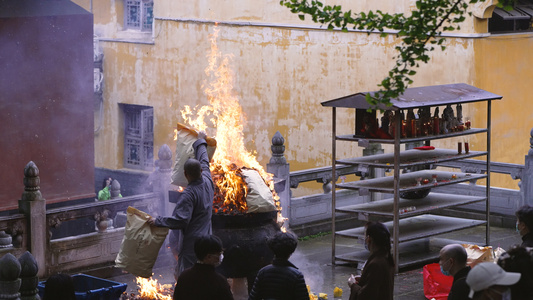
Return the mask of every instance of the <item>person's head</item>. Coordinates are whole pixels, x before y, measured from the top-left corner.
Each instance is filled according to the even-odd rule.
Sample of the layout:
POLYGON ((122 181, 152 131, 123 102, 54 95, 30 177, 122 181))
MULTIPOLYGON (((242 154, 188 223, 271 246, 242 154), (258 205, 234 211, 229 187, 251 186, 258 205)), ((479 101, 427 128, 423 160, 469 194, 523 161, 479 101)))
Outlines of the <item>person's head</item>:
POLYGON ((184 174, 189 183, 190 183, 201 178, 201 173, 202 171, 200 162, 196 159, 190 158, 185 162, 184 167, 184 174))
POLYGON ((217 236, 211 235, 207 235, 197 238, 194 244, 194 251, 197 258, 201 263, 208 264, 216 266, 222 262, 223 256, 223 249, 221 240, 217 236))
POLYGON ((520 273, 506 272, 501 267, 494 263, 490 262, 484 262, 476 265, 472 269, 468 274, 466 278, 466 282, 470 288, 469 298, 478 299, 487 299, 502 300, 504 295, 510 297, 510 286, 516 284, 519 280, 521 275, 520 273))
POLYGON ((515 214, 517 218, 517 223, 516 227, 520 234, 522 236, 528 233, 533 231, 533 207, 526 205, 520 208, 515 214))
POLYGON ((108 176, 104 177, 103 181, 102 188, 104 188, 111 185, 112 180, 111 176, 108 176))
POLYGON ((387 252, 389 258, 389 262, 393 265, 394 264, 393 259, 391 253, 391 236, 389 231, 387 227, 383 224, 379 222, 368 222, 365 226, 365 241, 364 239, 365 247, 372 253, 379 251, 383 251, 387 252))
POLYGON ((59 299, 66 300, 75 300, 75 294, 74 283, 72 277, 66 274, 59 273, 50 276, 46 281, 45 284, 43 300, 55 300, 59 299))
POLYGON ((288 259, 296 249, 298 241, 295 235, 291 233, 287 232, 280 232, 271 237, 267 241, 267 245, 274 254, 276 259, 288 259))
POLYGON ((442 273, 447 276, 454 276, 457 272, 466 267, 467 263, 467 255, 466 251, 462 245, 458 244, 450 244, 445 246, 440 250, 439 261, 442 273))

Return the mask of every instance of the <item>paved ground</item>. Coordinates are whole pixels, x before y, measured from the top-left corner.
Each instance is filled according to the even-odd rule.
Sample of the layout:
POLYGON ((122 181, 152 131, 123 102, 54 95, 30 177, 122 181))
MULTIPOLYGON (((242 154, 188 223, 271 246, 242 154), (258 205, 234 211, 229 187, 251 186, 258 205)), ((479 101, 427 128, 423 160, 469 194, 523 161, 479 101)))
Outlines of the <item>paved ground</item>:
MULTIPOLYGON (((328 299, 333 299, 333 289, 340 286, 345 292, 343 297, 338 299, 348 299, 349 295, 347 291, 347 279, 351 273, 358 273, 357 267, 347 265, 333 265, 331 257, 332 246, 331 241, 331 234, 300 241, 297 250, 290 260, 304 273, 306 282, 314 293, 328 293, 328 299)), ((416 266, 411 270, 403 270, 396 276, 395 285, 395 299, 408 300, 421 300, 425 299, 423 288, 422 266, 416 266)), ((513 244, 521 242, 519 235, 512 229, 507 229, 491 227, 491 244, 494 248, 499 247, 507 249, 513 244)), ((484 244, 485 236, 485 226, 480 226, 475 228, 447 234, 442 238, 464 241, 479 244, 484 244)), ((168 259, 167 263, 158 261, 154 270, 154 277, 164 284, 174 284, 173 266, 168 266, 168 259)), ((136 292, 137 287, 134 276, 127 274, 116 274, 107 279, 128 284, 128 292, 136 292)), ((356 248, 362 248, 362 244, 358 244, 354 239, 341 242, 341 246, 356 248)), ((236 295, 235 300, 247 299, 245 296, 236 295)))

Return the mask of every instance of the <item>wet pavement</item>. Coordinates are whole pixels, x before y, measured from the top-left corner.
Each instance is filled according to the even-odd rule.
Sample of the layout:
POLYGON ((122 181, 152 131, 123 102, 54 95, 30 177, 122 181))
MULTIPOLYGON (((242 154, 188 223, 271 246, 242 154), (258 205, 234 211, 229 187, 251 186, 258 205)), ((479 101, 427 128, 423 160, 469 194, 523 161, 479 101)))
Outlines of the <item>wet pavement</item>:
MULTIPOLYGON (((290 259, 303 273, 307 283, 314 294, 323 293, 328 294, 328 299, 333 299, 333 290, 337 286, 345 291, 342 297, 334 299, 349 299, 347 280, 350 275, 360 272, 355 265, 341 264, 332 265, 332 234, 326 234, 299 241, 297 250, 290 259)), ((421 300, 426 299, 423 290, 422 264, 408 269, 401 270, 395 280, 395 286, 394 299, 408 300, 421 300)), ((506 249, 513 245, 521 242, 519 235, 513 229, 507 228, 491 227, 490 234, 490 244, 494 248, 499 247, 506 249)), ((440 237, 447 239, 468 242, 473 244, 484 245, 485 241, 485 225, 446 234, 440 237)), ((163 284, 174 284, 173 269, 173 258, 169 255, 162 254, 158 259, 154 268, 154 278, 163 284)), ((128 292, 136 292, 137 287, 134 275, 115 271, 106 279, 128 284, 128 292)), ((345 239, 337 241, 337 252, 344 247, 352 249, 357 248, 363 249, 363 245, 352 239, 345 239)), ((243 295, 239 295, 239 291, 235 290, 235 300, 248 299, 243 295)))

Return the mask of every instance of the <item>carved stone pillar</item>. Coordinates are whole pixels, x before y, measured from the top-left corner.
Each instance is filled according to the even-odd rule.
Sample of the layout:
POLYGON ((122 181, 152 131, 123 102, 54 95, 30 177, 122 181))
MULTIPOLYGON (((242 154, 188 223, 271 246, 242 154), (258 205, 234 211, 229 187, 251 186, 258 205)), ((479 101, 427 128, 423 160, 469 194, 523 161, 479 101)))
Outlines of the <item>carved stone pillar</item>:
POLYGON ((8 253, 1 258, 0 259, 0 300, 20 300, 20 294, 19 290, 21 286, 21 279, 19 278, 21 273, 21 266, 19 261, 10 253, 8 253))
MULTIPOLYGON (((384 153, 384 149, 383 149, 381 144, 377 143, 371 143, 364 149, 363 150, 363 156, 367 156, 379 154, 383 154, 384 153)), ((370 168, 368 171, 368 176, 369 178, 373 178, 384 177, 385 175, 385 170, 382 168, 370 168)), ((375 201, 384 199, 382 193, 374 192, 370 194, 370 201, 375 201)))
POLYGON ((169 188, 171 180, 172 162, 172 151, 168 145, 165 144, 161 146, 158 152, 158 168, 155 172, 156 177, 156 181, 154 187, 154 192, 158 192, 160 195, 160 201, 156 209, 159 216, 164 216, 168 214, 167 212, 171 212, 172 210, 169 200, 169 188))
POLYGON ((274 174, 275 188, 277 193, 280 198, 280 202, 283 217, 288 218, 289 222, 285 222, 285 227, 289 228, 290 216, 290 210, 291 206, 290 201, 291 197, 290 192, 290 167, 284 156, 285 147, 284 144, 284 138, 278 130, 272 138, 272 147, 271 145, 272 156, 267 166, 267 172, 274 174))
POLYGON ((121 187, 120 182, 119 184, 118 180, 113 180, 110 187, 110 199, 112 199, 120 197, 120 193, 121 187))
POLYGON ((46 267, 45 263, 46 261, 47 238, 46 229, 46 203, 41 194, 40 189, 40 183, 39 170, 33 161, 30 161, 24 169, 24 178, 23 180, 25 188, 19 201, 19 211, 26 216, 27 227, 29 231, 26 234, 27 243, 29 249, 33 254, 37 262, 40 276, 44 275, 46 267))
POLYGON ((525 157, 524 173, 522 174, 521 189, 523 199, 522 203, 518 207, 524 205, 528 205, 533 206, 533 128, 530 132, 530 148, 527 155, 525 157))
POLYGON ((30 252, 26 251, 19 259, 19 262, 21 266, 21 270, 20 279, 21 277, 20 298, 22 300, 40 300, 40 297, 38 293, 38 287, 39 279, 37 275, 38 271, 37 263, 34 258, 30 252))
POLYGON ((12 237, 4 231, 0 231, 0 248, 6 248, 11 247, 13 246, 12 241, 12 237))

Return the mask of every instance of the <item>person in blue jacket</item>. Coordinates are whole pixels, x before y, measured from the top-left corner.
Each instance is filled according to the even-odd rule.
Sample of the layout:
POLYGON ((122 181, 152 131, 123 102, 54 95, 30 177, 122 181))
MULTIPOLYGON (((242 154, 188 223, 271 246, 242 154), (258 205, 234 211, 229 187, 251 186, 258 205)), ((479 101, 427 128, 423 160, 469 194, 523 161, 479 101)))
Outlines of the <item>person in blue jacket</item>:
POLYGON ((207 152, 206 133, 201 130, 198 134, 198 139, 194 142, 193 146, 195 153, 195 159, 189 159, 184 166, 184 174, 189 184, 182 193, 171 216, 167 217, 161 216, 148 220, 149 224, 160 227, 166 227, 174 230, 179 229, 182 233, 182 242, 180 246, 178 243, 178 263, 175 274, 176 279, 185 269, 191 268, 198 261, 194 251, 194 243, 197 238, 207 235, 211 235, 212 231, 211 222, 213 198, 214 198, 214 184, 211 176, 207 152))

